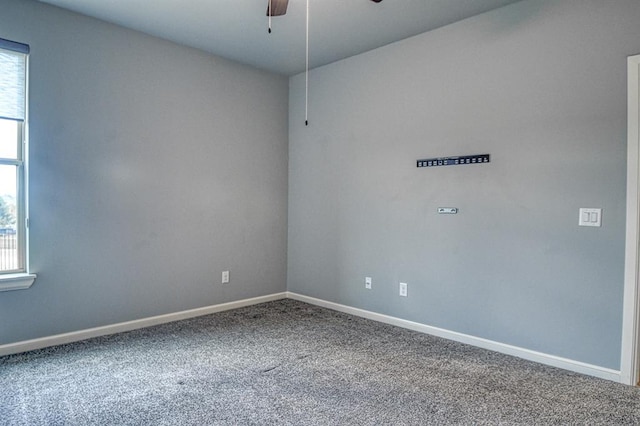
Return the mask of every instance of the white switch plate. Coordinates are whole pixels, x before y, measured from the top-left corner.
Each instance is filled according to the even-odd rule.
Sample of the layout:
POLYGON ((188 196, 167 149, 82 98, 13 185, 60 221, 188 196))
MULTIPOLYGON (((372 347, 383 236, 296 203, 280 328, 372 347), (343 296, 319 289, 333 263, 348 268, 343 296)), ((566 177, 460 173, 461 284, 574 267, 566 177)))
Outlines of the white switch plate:
POLYGON ((372 289, 372 278, 370 277, 365 277, 365 288, 368 289, 372 289))
POLYGON ((400 282, 399 285, 399 295, 403 297, 407 297, 408 295, 408 284, 406 283, 400 282))
POLYGON ((221 280, 223 284, 228 283, 229 283, 230 278, 229 273, 229 271, 222 271, 222 276, 221 280))
POLYGON ((600 208, 579 208, 579 226, 601 227, 602 209, 600 208))

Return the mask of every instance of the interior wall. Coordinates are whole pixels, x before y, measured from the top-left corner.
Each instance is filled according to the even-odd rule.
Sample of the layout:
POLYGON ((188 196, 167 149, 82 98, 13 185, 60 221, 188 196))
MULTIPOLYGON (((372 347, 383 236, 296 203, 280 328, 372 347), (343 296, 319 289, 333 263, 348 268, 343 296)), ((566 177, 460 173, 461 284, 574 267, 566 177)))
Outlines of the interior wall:
POLYGON ((527 0, 312 71, 309 77, 309 127, 304 126, 304 74, 290 79, 288 290, 297 293, 606 368, 619 369, 623 289, 626 158, 626 57, 640 51, 640 2, 633 0, 527 0), (489 164, 417 169, 416 159, 486 153, 492 156, 489 164), (579 207, 603 208, 602 228, 578 226, 579 207), (437 207, 458 207, 457 215, 438 215, 437 207), (398 296, 398 282, 408 282, 408 298, 398 296), (364 276, 373 278, 373 288, 365 291, 364 276))
POLYGON ((31 271, 39 275, 31 290, 0 292, 0 345, 34 338, 285 291, 286 287, 288 111, 288 78, 240 65, 211 55, 30 0, 3 0, 0 16, 0 37, 30 44, 30 215, 31 271), (222 270, 230 270, 231 284, 220 285, 222 270))

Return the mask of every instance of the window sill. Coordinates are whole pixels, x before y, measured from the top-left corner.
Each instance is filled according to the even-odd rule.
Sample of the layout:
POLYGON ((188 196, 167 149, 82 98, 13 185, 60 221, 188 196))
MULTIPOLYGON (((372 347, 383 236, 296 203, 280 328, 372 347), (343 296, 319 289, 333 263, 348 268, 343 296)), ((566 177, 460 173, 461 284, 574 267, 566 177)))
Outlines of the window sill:
POLYGON ((18 273, 12 274, 0 275, 0 292, 5 291, 18 290, 27 289, 31 287, 37 276, 38 275, 26 273, 18 273))

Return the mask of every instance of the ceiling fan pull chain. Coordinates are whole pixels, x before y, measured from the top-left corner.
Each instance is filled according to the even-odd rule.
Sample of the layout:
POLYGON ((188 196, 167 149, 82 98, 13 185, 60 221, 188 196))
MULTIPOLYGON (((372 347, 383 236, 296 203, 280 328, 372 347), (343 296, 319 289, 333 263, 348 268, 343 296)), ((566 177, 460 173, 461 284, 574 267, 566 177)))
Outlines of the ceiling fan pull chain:
POLYGON ((306 19, 306 56, 305 79, 305 125, 308 126, 308 102, 309 94, 308 96, 309 90, 309 0, 307 0, 306 19))
POLYGON ((273 10, 272 7, 272 0, 269 0, 268 21, 268 32, 270 35, 272 31, 271 26, 273 10))

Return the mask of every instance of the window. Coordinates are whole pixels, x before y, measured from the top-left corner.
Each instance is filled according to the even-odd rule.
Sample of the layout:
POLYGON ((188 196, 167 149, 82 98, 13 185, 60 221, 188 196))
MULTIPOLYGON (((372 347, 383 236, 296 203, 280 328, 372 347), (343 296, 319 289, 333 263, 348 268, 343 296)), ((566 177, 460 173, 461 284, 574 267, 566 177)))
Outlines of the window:
POLYGON ((28 273, 27 243, 26 176, 27 159, 26 150, 27 94, 27 69, 29 46, 0 38, 0 290, 12 290, 30 287, 35 276, 28 273))

